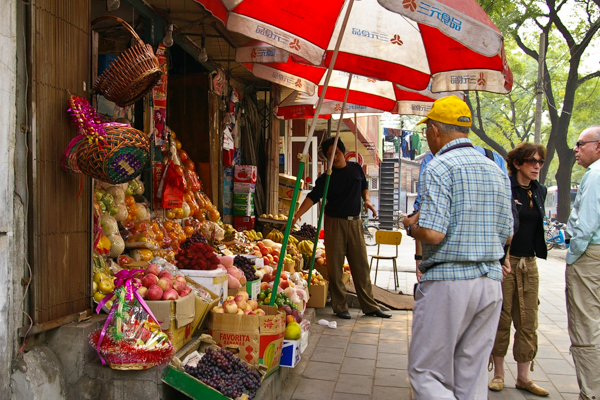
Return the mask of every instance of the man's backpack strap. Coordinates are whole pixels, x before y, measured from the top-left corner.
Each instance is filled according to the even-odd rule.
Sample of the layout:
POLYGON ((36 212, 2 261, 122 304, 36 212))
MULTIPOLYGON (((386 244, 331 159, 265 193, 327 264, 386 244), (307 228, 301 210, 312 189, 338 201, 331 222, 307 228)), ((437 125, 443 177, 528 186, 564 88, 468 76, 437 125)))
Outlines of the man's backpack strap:
POLYGON ((486 157, 493 161, 495 161, 494 158, 492 150, 488 149, 489 148, 484 148, 486 157))

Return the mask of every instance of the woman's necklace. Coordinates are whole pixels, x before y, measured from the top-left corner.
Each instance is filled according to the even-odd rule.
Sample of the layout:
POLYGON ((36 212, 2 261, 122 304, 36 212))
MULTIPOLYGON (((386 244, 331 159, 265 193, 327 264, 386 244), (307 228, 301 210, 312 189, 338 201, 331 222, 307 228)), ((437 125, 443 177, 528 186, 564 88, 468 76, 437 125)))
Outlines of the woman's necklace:
POLYGON ((521 188, 527 191, 527 193, 529 200, 529 208, 532 209, 533 207, 533 203, 531 187, 531 182, 527 185, 520 185, 521 188))

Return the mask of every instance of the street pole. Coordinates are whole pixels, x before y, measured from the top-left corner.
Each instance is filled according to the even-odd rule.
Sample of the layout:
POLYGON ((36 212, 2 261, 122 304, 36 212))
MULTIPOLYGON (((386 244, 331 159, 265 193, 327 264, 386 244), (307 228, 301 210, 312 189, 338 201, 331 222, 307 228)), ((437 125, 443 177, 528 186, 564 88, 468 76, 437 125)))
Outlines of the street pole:
POLYGON ((539 53, 538 64, 538 77, 537 81, 536 102, 535 122, 534 139, 534 143, 539 144, 541 141, 541 133, 542 115, 543 105, 544 83, 544 71, 545 47, 546 35, 544 31, 540 35, 539 53))

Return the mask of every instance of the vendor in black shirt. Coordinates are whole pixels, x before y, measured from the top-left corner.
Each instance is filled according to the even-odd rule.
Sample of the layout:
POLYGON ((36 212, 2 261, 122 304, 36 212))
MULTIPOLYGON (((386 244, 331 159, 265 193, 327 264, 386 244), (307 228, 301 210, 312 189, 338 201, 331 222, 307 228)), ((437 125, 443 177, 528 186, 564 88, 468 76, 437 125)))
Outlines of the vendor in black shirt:
MULTIPOLYGON (((327 256, 327 268, 330 281, 331 303, 335 315, 344 319, 351 319, 347 302, 347 292, 342 281, 344 259, 347 258, 362 311, 369 316, 388 318, 392 315, 382 312, 373 297, 372 287, 362 224, 360 216, 361 212, 361 197, 364 201, 365 211, 371 210, 376 217, 376 211, 370 201, 366 178, 362 169, 359 164, 352 162, 346 162, 344 154, 346 148, 339 138, 335 151, 324 214, 324 239, 327 256)), ((309 193, 294 216, 293 224, 297 223, 301 216, 323 197, 325 186, 326 174, 322 174, 316 181, 314 189, 309 193)), ((324 141, 321 146, 321 151, 329 159, 334 149, 333 145, 335 138, 331 138, 324 141)))

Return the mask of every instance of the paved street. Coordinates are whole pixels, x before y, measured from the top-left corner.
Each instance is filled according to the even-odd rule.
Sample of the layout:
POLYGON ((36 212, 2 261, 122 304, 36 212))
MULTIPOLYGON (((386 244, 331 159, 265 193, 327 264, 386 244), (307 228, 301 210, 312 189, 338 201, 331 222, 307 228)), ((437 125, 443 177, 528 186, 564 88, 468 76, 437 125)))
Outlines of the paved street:
MULTIPOLYGON (((412 399, 407 373, 408 353, 412 315, 410 311, 392 311, 393 318, 386 320, 364 316, 359 309, 351 309, 352 320, 343 320, 333 317, 331 307, 318 309, 307 349, 288 380, 284 392, 279 396, 279 400, 348 399, 368 400, 412 399), (315 323, 320 319, 337 322, 337 330, 315 323)), ((530 374, 534 381, 551 392, 549 399, 560 399, 573 400, 577 398, 578 389, 572 359, 569 353, 569 343, 564 293, 564 250, 550 250, 549 260, 538 260, 540 275, 539 349, 534 372, 530 374)), ((413 254, 414 256, 414 243, 412 239, 405 236, 400 247, 399 265, 400 291, 411 295, 415 281, 413 254)), ((514 388, 516 376, 516 364, 509 349, 507 359, 506 386, 502 392, 489 392, 489 399, 531 399, 537 397, 514 388)), ((381 262, 376 285, 394 291, 391 261, 381 262)), ((368 248, 369 254, 376 254, 377 246, 368 248)), ((374 267, 371 275, 374 281, 374 267)), ((392 248, 385 253, 393 253, 392 248)))

